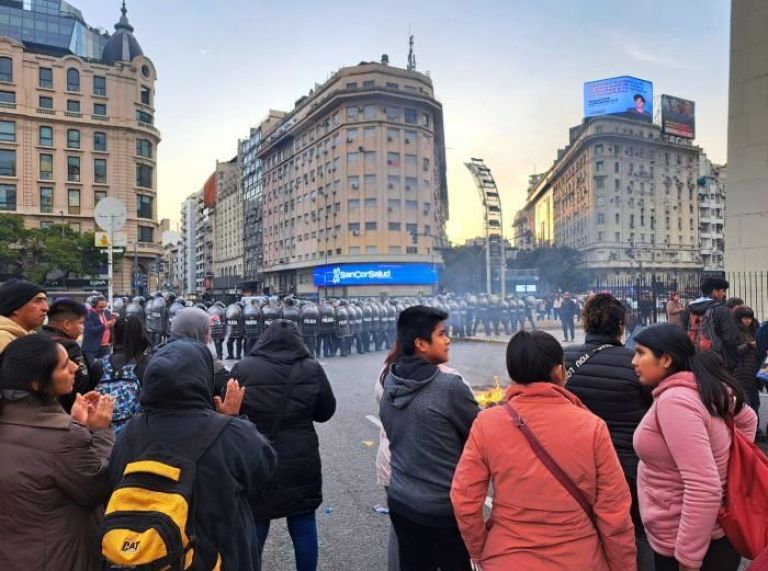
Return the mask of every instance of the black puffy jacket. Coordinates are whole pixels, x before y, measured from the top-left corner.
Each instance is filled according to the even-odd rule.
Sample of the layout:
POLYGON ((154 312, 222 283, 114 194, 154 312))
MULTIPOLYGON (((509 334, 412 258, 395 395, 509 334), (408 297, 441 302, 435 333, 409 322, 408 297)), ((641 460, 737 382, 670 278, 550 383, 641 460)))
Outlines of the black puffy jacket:
POLYGON ((276 320, 260 337, 250 354, 235 365, 231 373, 246 389, 242 411, 270 439, 278 455, 278 469, 262 496, 251 503, 256 520, 275 519, 314 511, 322 502, 322 480, 318 438, 313 423, 328 421, 335 413, 336 401, 329 382, 322 367, 309 355, 294 323, 286 320, 276 320), (286 401, 286 386, 294 364, 300 368, 286 401), (277 432, 272 434, 276 419, 285 401, 285 410, 277 432))
POLYGON ((609 337, 592 334, 587 334, 585 344, 565 347, 566 368, 571 367, 579 357, 604 344, 616 346, 598 352, 579 368, 565 387, 573 393, 596 415, 604 420, 608 427, 613 444, 625 473, 628 478, 636 480, 638 459, 633 447, 633 434, 652 402, 651 390, 640 384, 632 365, 633 351, 623 346, 621 342, 609 337))

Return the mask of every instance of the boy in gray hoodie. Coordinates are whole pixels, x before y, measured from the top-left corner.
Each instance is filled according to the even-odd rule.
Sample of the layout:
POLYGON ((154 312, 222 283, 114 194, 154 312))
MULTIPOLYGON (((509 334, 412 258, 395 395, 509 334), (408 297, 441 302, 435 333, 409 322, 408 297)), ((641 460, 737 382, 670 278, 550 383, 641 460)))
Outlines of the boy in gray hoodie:
POLYGON ((439 568, 443 571, 467 571, 471 569, 470 560, 457 526, 450 499, 450 489, 454 473, 472 424, 480 410, 472 393, 460 376, 441 372, 437 366, 448 361, 450 340, 445 329, 446 312, 431 307, 415 306, 402 311, 397 323, 397 334, 403 357, 391 367, 385 379, 380 409, 381 420, 390 441, 392 475, 388 492, 390 515, 399 543, 399 560, 402 571, 439 568))

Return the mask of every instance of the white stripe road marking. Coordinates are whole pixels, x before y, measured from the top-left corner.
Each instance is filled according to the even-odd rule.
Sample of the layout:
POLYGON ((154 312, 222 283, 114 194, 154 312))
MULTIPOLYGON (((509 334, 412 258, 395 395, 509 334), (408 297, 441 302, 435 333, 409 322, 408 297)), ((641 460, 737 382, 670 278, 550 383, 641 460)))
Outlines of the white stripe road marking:
POLYGON ((378 418, 372 415, 366 415, 366 419, 380 429, 383 429, 381 422, 378 418))

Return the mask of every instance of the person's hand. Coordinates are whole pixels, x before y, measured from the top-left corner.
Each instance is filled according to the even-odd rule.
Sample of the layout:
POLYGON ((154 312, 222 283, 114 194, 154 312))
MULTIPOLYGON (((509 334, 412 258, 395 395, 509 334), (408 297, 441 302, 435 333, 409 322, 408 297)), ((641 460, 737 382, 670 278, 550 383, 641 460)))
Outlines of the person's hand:
POLYGON ((113 416, 114 401, 112 397, 107 395, 99 395, 96 404, 88 404, 88 416, 86 424, 90 431, 95 431, 107 428, 110 426, 113 416))
POLYGON ((235 416, 239 414, 245 392, 245 387, 241 388, 238 381, 232 378, 228 380, 224 400, 218 396, 214 396, 214 401, 217 412, 228 415, 235 416))
POLYGON ((74 402, 70 414, 73 420, 79 424, 85 426, 87 422, 88 412, 88 408, 89 404, 81 393, 76 393, 74 402))

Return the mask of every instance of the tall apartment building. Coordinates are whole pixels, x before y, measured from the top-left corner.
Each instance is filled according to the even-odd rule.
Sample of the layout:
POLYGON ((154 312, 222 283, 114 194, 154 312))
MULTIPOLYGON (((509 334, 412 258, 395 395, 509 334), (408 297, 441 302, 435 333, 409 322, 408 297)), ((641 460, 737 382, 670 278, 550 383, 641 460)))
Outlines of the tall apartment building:
POLYGON ((193 295, 197 293, 196 275, 196 258, 198 233, 197 229, 198 213, 198 205, 201 201, 202 192, 200 191, 190 195, 182 204, 181 215, 181 274, 182 278, 181 291, 185 296, 189 295, 193 295))
POLYGON ((724 226, 726 207, 726 166, 713 164, 702 152, 699 163, 700 167, 698 182, 699 208, 699 245, 704 270, 711 271, 721 271, 725 270, 724 261, 725 241, 724 226))
POLYGON ((130 293, 135 283, 147 283, 147 276, 161 253, 156 212, 156 151, 161 135, 153 125, 156 70, 135 39, 124 5, 112 36, 88 26, 80 11, 63 0, 6 0, 0 3, 0 212, 21 214, 28 228, 64 223, 79 231, 94 231, 93 209, 100 199, 111 196, 125 203, 129 215, 124 231, 136 256, 126 256, 115 267, 114 293, 130 293), (132 284, 131 273, 136 271, 140 278, 132 284))
POLYGON ((415 60, 406 70, 390 66, 386 55, 380 63, 363 63, 338 70, 330 79, 297 101, 295 107, 274 128, 262 131, 260 157, 262 169, 263 263, 261 267, 263 283, 272 292, 295 292, 309 296, 319 291, 314 280, 321 274, 327 295, 377 295, 381 293, 404 294, 428 291, 432 269, 442 261, 436 248, 443 237, 448 211, 442 105, 435 99, 431 78, 415 70, 415 60))
POLYGON ((214 249, 214 220, 216 201, 216 172, 209 176, 204 186, 197 207, 196 239, 195 237, 196 253, 195 263, 196 267, 196 292, 201 295, 209 295, 213 293, 213 271, 214 249))
POLYGON ((217 162, 215 174, 216 188, 216 203, 212 213, 214 241, 213 262, 213 286, 214 294, 235 294, 240 292, 243 273, 244 257, 243 251, 244 243, 243 233, 244 227, 244 205, 242 189, 238 176, 237 157, 227 162, 217 162))
POLYGON ((699 207, 697 187, 700 149, 688 140, 665 136, 657 125, 614 116, 601 116, 588 119, 571 130, 569 146, 559 151, 557 159, 545 175, 533 178, 525 209, 516 216, 515 229, 517 247, 550 244, 574 248, 584 253, 585 266, 603 280, 641 272, 672 273, 701 270, 702 264, 699 249, 699 207))

